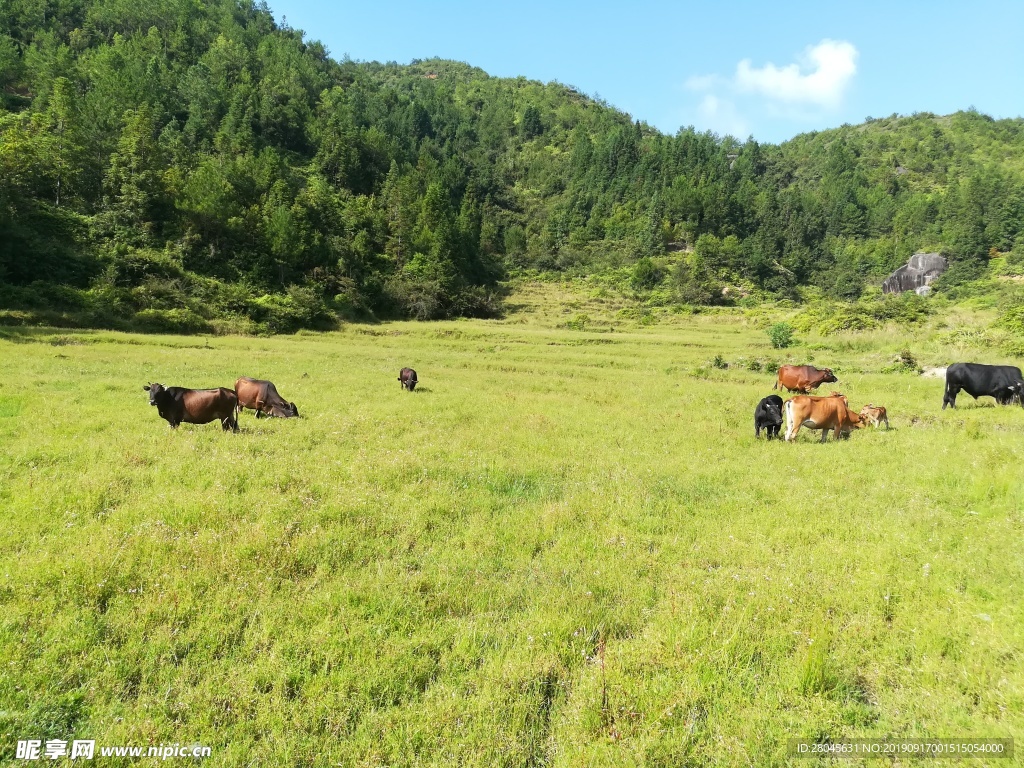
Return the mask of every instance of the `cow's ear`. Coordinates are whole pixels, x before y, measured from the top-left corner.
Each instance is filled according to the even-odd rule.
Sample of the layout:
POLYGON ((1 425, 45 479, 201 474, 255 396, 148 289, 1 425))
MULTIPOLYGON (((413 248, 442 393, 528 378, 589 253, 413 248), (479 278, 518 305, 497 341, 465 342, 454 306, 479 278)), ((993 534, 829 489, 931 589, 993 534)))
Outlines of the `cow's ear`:
POLYGON ((143 387, 144 392, 145 391, 149 391, 150 389, 150 385, 148 384, 143 387))

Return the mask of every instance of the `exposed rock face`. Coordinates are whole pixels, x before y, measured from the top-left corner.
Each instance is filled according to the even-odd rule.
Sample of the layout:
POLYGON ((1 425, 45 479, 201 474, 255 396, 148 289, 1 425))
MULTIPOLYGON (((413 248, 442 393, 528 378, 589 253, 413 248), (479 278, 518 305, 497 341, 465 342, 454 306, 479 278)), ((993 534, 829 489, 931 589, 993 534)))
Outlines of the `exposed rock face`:
POLYGON ((893 272, 882 284, 883 293, 901 293, 912 289, 920 295, 927 295, 930 291, 930 284, 946 270, 948 263, 946 259, 937 253, 919 253, 914 254, 905 265, 893 272))

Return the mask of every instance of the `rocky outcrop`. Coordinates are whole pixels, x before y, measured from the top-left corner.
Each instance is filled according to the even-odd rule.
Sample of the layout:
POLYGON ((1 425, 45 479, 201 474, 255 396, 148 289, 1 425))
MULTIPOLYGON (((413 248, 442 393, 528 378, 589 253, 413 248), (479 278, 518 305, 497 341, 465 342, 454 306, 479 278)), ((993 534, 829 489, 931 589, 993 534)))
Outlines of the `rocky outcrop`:
POLYGON ((930 292, 930 284, 946 270, 948 263, 946 259, 937 253, 924 253, 920 252, 914 254, 905 265, 893 272, 882 284, 883 293, 900 293, 911 290, 921 295, 925 295, 930 292))

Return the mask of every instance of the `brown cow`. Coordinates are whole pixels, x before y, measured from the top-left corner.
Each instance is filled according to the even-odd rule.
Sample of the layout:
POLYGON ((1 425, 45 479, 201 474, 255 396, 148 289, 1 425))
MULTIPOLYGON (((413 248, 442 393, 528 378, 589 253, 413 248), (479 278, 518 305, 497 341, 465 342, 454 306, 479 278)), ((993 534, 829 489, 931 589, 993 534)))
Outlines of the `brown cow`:
POLYGON ((235 413, 237 398, 235 391, 223 387, 215 389, 196 390, 179 387, 165 387, 158 383, 151 383, 142 388, 149 393, 150 405, 158 408, 159 415, 167 421, 172 428, 177 428, 180 423, 204 424, 220 419, 223 429, 238 432, 237 418, 235 413))
POLYGON ((255 410, 257 419, 263 416, 285 418, 300 416, 294 403, 287 402, 279 394, 272 382, 264 380, 258 380, 247 377, 240 377, 235 384, 238 401, 237 409, 240 414, 245 407, 255 410))
POLYGON ((398 378, 403 388, 410 392, 414 391, 418 383, 418 379, 416 371, 407 367, 403 367, 401 370, 398 378))
POLYGON ((772 389, 786 389, 791 392, 797 392, 808 394, 823 383, 839 382, 830 368, 820 369, 808 365, 804 366, 782 365, 778 370, 776 383, 772 389))
POLYGON ((887 431, 889 428, 886 409, 882 406, 874 406, 870 403, 862 408, 859 415, 861 419, 869 425, 878 426, 883 422, 887 431))
POLYGON ((801 395, 792 398, 785 403, 786 427, 786 441, 793 441, 802 426, 822 431, 821 442, 826 442, 828 430, 834 430, 834 436, 836 440, 853 429, 861 428, 864 424, 857 413, 849 409, 846 397, 838 394, 836 396, 820 397, 801 395))

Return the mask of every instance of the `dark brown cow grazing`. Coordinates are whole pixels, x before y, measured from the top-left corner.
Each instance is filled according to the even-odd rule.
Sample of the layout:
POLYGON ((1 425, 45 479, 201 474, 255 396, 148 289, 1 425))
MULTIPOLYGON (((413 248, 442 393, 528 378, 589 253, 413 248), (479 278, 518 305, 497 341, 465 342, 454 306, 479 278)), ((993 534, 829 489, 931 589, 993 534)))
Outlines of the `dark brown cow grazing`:
POLYGON ((270 381, 253 379, 249 377, 240 377, 235 384, 238 401, 237 409, 240 414, 245 407, 255 410, 257 419, 263 416, 283 418, 298 417, 299 413, 295 404, 284 400, 279 394, 274 384, 270 381))
POLYGON ((236 392, 223 387, 215 389, 196 390, 179 387, 165 387, 158 383, 151 383, 142 388, 149 393, 150 405, 158 408, 159 415, 168 422, 171 428, 177 428, 180 423, 205 424, 215 420, 221 420, 223 430, 238 431, 237 419, 235 412, 237 401, 236 392))
POLYGON ((403 388, 411 392, 414 390, 418 383, 418 379, 415 370, 408 368, 402 368, 398 378, 403 388))
POLYGON ((802 426, 822 431, 821 442, 826 442, 828 430, 833 430, 836 440, 853 429, 861 428, 865 424, 856 412, 850 410, 845 396, 837 394, 829 397, 820 397, 800 395, 785 402, 786 430, 786 441, 794 440, 802 426))
POLYGON ((777 380, 772 389, 785 389, 791 392, 798 392, 806 394, 815 389, 823 383, 832 383, 838 381, 830 368, 821 369, 807 365, 803 366, 783 365, 778 369, 777 380))
POLYGON ((883 422, 888 431, 889 425, 886 409, 882 406, 874 406, 870 403, 861 409, 860 414, 861 419, 868 425, 878 426, 883 422))

